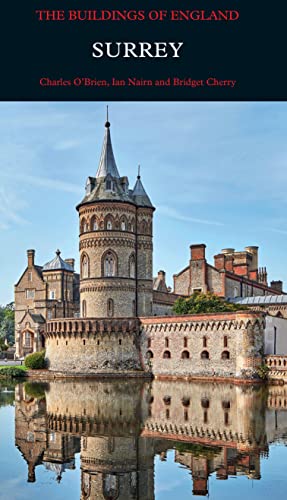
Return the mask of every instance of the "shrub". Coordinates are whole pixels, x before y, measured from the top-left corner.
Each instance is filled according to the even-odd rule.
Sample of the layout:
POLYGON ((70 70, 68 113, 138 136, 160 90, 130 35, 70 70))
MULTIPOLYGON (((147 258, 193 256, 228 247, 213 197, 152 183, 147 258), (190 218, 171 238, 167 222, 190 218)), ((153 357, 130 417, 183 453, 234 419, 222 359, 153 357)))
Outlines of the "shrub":
POLYGON ((240 304, 230 303, 210 292, 208 292, 205 294, 201 292, 194 292, 190 297, 177 299, 173 307, 173 311, 177 314, 194 314, 211 313, 230 312, 234 312, 249 309, 245 306, 240 304))
POLYGON ((17 377, 21 377, 25 376, 25 370, 22 368, 15 366, 5 367, 1 368, 0 373, 0 377, 10 377, 12 378, 17 377))
POLYGON ((36 352, 32 354, 26 356, 25 361, 25 366, 29 369, 33 370, 37 369, 41 369, 45 368, 45 351, 39 351, 41 352, 36 352))
POLYGON ((256 371, 260 379, 261 378, 263 380, 267 380, 268 378, 269 367, 266 365, 264 364, 262 365, 256 369, 256 371))

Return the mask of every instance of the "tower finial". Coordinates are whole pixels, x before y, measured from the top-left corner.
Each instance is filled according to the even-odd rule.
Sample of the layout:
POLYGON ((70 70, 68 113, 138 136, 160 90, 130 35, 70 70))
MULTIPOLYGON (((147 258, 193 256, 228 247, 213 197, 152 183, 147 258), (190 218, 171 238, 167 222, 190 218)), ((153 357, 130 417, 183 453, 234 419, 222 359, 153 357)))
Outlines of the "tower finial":
POLYGON ((140 179, 141 175, 140 177, 140 163, 138 166, 138 174, 137 178, 140 179))
POLYGON ((107 108, 106 115, 106 120, 105 127, 108 128, 110 127, 109 116, 109 114, 108 105, 105 107, 107 108))

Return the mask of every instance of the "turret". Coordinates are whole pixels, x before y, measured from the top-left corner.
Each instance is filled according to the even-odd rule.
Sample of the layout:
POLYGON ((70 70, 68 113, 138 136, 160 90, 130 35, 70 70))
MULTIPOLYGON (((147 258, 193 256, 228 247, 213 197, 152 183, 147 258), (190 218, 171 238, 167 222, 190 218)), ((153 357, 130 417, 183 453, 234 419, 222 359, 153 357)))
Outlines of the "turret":
POLYGON ((107 117, 104 140, 98 168, 95 177, 87 177, 85 197, 77 207, 80 219, 80 288, 81 316, 86 317, 130 317, 152 314, 152 220, 154 208, 144 188, 139 173, 134 189, 129 190, 129 182, 126 176, 121 177, 116 162, 112 145, 110 129, 111 125, 107 117))

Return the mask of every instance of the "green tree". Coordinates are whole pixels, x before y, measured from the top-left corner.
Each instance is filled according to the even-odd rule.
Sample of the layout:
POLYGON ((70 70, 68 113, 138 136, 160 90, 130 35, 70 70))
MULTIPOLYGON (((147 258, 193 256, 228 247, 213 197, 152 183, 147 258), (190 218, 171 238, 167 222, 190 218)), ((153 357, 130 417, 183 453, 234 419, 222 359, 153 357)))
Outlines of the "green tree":
POLYGON ((0 347, 4 342, 6 337, 10 344, 14 344, 15 339, 14 338, 15 319, 14 307, 14 303, 10 303, 5 306, 0 306, 0 347))
POLYGON ((173 307, 173 311, 178 315, 191 314, 217 313, 224 312, 235 312, 241 310, 247 310, 248 308, 240 304, 230 303, 214 294, 210 292, 205 293, 199 292, 194 292, 190 297, 177 299, 173 307))

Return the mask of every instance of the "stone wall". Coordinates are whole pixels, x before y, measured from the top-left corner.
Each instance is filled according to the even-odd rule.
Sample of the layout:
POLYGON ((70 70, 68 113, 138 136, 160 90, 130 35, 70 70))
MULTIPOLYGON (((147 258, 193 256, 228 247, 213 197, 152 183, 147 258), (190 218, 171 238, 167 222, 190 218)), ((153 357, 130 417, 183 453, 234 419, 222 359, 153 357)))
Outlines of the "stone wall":
POLYGON ((262 363, 264 348, 264 315, 259 313, 244 312, 231 313, 148 318, 141 318, 141 345, 142 357, 145 363, 145 369, 151 371, 156 376, 175 376, 228 377, 249 378, 255 375, 256 367, 262 363))
POLYGON ((71 320, 51 321, 47 323, 46 342, 46 359, 50 370, 69 373, 88 373, 123 372, 142 369, 140 359, 138 331, 138 324, 137 320, 127 319, 118 320, 104 319, 103 320, 90 318, 85 320, 71 320))
POLYGON ((265 317, 263 313, 245 312, 198 315, 156 317, 133 319, 103 319, 55 320, 48 322, 46 336, 46 355, 50 370, 71 373, 83 373, 128 372, 132 370, 141 370, 149 372, 156 376, 183 377, 212 377, 251 378, 256 375, 256 368, 263 362, 265 317))

